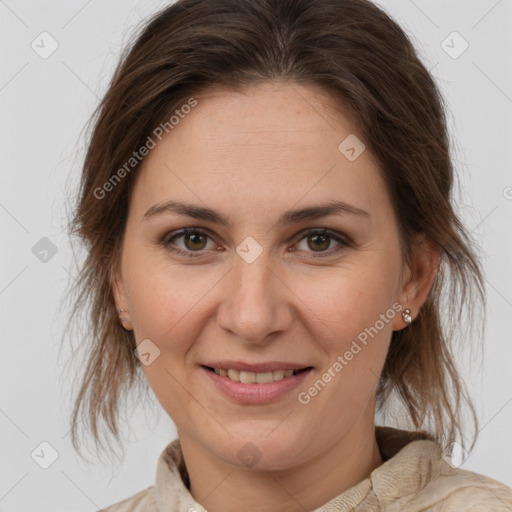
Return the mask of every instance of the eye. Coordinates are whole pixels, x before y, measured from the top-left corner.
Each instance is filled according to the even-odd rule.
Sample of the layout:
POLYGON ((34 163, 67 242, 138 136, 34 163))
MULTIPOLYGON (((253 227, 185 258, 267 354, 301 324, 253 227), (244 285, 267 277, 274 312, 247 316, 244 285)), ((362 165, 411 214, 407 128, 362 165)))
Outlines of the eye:
POLYGON ((176 232, 166 234, 161 242, 164 247, 167 248, 173 252, 189 257, 195 257, 194 252, 200 252, 207 247, 207 238, 216 246, 211 239, 208 233, 196 228, 189 228, 176 232), (173 241, 181 238, 185 247, 183 249, 176 247, 173 241), (169 235, 174 235, 170 237, 169 235))
POLYGON ((312 229, 302 233, 302 237, 296 247, 300 247, 300 242, 305 241, 306 249, 306 253, 308 248, 313 249, 311 252, 320 254, 313 254, 313 257, 324 257, 324 255, 331 255, 351 246, 350 240, 338 233, 325 228, 320 229, 312 229), (326 250, 330 247, 333 240, 339 244, 334 249, 326 250))
MULTIPOLYGON (((175 232, 167 233, 160 242, 163 247, 173 252, 186 257, 199 257, 205 252, 204 249, 208 249, 208 241, 211 242, 210 249, 219 248, 206 231, 196 228, 188 228, 175 232), (176 244, 176 240, 181 240, 184 247, 180 247, 176 244)), ((302 241, 306 240, 306 248, 298 248, 301 250, 319 254, 313 254, 313 257, 322 257, 331 255, 351 246, 351 242, 347 238, 336 232, 325 228, 320 229, 312 229, 301 233, 302 236, 292 252, 296 251, 302 241), (333 240, 339 244, 333 249, 329 249, 333 240)))

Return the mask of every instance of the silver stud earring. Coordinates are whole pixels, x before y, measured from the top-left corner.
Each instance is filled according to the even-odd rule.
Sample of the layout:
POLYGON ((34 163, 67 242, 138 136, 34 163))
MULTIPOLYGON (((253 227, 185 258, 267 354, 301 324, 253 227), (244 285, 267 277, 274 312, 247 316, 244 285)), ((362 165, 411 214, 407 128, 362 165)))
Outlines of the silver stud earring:
POLYGON ((127 318, 121 317, 121 313, 126 312, 127 312, 127 311, 123 309, 119 309, 116 311, 118 311, 121 322, 124 322, 122 323, 129 321, 129 319, 127 318))
POLYGON ((410 323, 411 325, 412 319, 411 313, 412 313, 411 309, 407 308, 402 312, 403 321, 409 325, 410 323))

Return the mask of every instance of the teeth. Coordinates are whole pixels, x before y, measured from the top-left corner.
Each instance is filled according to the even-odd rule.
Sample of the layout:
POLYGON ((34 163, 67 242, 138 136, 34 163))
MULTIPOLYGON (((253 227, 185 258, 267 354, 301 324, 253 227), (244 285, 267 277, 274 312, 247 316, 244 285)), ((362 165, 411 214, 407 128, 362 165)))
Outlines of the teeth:
POLYGON ((273 382, 273 373, 271 372, 265 372, 263 373, 256 373, 255 375, 257 384, 258 383, 266 383, 273 382))
POLYGON ((246 371, 240 371, 233 369, 227 369, 214 368, 214 372, 218 375, 226 377, 233 381, 246 384, 253 383, 268 383, 281 380, 286 377, 290 377, 299 371, 297 370, 278 370, 271 372, 262 372, 258 373, 246 371))
POLYGON ((253 372, 241 371, 239 373, 239 378, 240 382, 245 384, 249 383, 253 383, 256 382, 256 373, 253 372))
POLYGON ((273 376, 273 380, 275 381, 283 379, 285 375, 285 370, 278 370, 272 372, 273 376))
POLYGON ((230 369, 229 369, 227 370, 228 374, 227 376, 232 380, 238 382, 240 382, 240 377, 239 379, 240 373, 238 370, 230 369))

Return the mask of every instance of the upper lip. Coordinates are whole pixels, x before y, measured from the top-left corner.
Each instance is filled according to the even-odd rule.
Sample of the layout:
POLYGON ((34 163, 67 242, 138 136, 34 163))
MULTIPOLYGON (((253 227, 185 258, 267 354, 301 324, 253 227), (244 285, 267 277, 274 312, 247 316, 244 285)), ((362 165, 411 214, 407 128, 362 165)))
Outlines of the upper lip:
POLYGON ((245 371, 257 373, 261 373, 280 370, 299 370, 310 367, 310 365, 291 362, 277 361, 273 361, 257 363, 250 363, 239 361, 226 360, 222 361, 212 361, 203 363, 203 366, 219 369, 232 369, 241 371, 245 371))

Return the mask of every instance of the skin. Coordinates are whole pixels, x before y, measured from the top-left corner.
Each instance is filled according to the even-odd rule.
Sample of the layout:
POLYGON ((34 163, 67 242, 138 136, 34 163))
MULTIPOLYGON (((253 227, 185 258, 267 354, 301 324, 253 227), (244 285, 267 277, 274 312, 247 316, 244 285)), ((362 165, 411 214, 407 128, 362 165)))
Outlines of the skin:
POLYGON ((256 511, 313 510, 365 478, 382 463, 374 432, 375 392, 393 331, 408 327, 398 312, 308 404, 300 404, 296 395, 312 386, 348 348, 361 332, 372 325, 397 302, 413 311, 413 320, 432 287, 439 254, 420 236, 410 269, 401 259, 396 219, 384 183, 368 149, 351 162, 337 148, 342 140, 358 131, 334 99, 320 88, 271 81, 238 92, 213 89, 195 97, 199 104, 145 157, 133 190, 119 268, 115 272, 113 292, 117 307, 127 310, 124 328, 133 329, 137 345, 147 338, 159 348, 160 354, 144 371, 150 386, 176 425, 190 477, 192 496, 211 512, 247 510, 256 511), (291 361, 315 367, 298 388, 267 404, 239 404, 219 391, 200 367, 203 362, 228 358, 248 362, 291 361), (325 203, 341 199, 370 213, 369 219, 343 213, 276 228, 277 218, 287 210, 325 203), (172 199, 212 208, 231 219, 231 228, 167 212, 149 219, 142 219, 149 207, 172 199), (235 250, 250 235, 263 248, 260 256, 249 264, 235 250), (345 247, 331 237, 323 241, 301 233, 310 228, 328 228, 351 240, 351 245, 345 247), (206 238, 177 237, 165 247, 160 241, 166 234, 191 226, 209 232, 206 238), (236 452, 250 441, 262 455, 255 465, 247 468, 236 452), (170 245, 194 254, 192 259, 171 252, 170 245))

